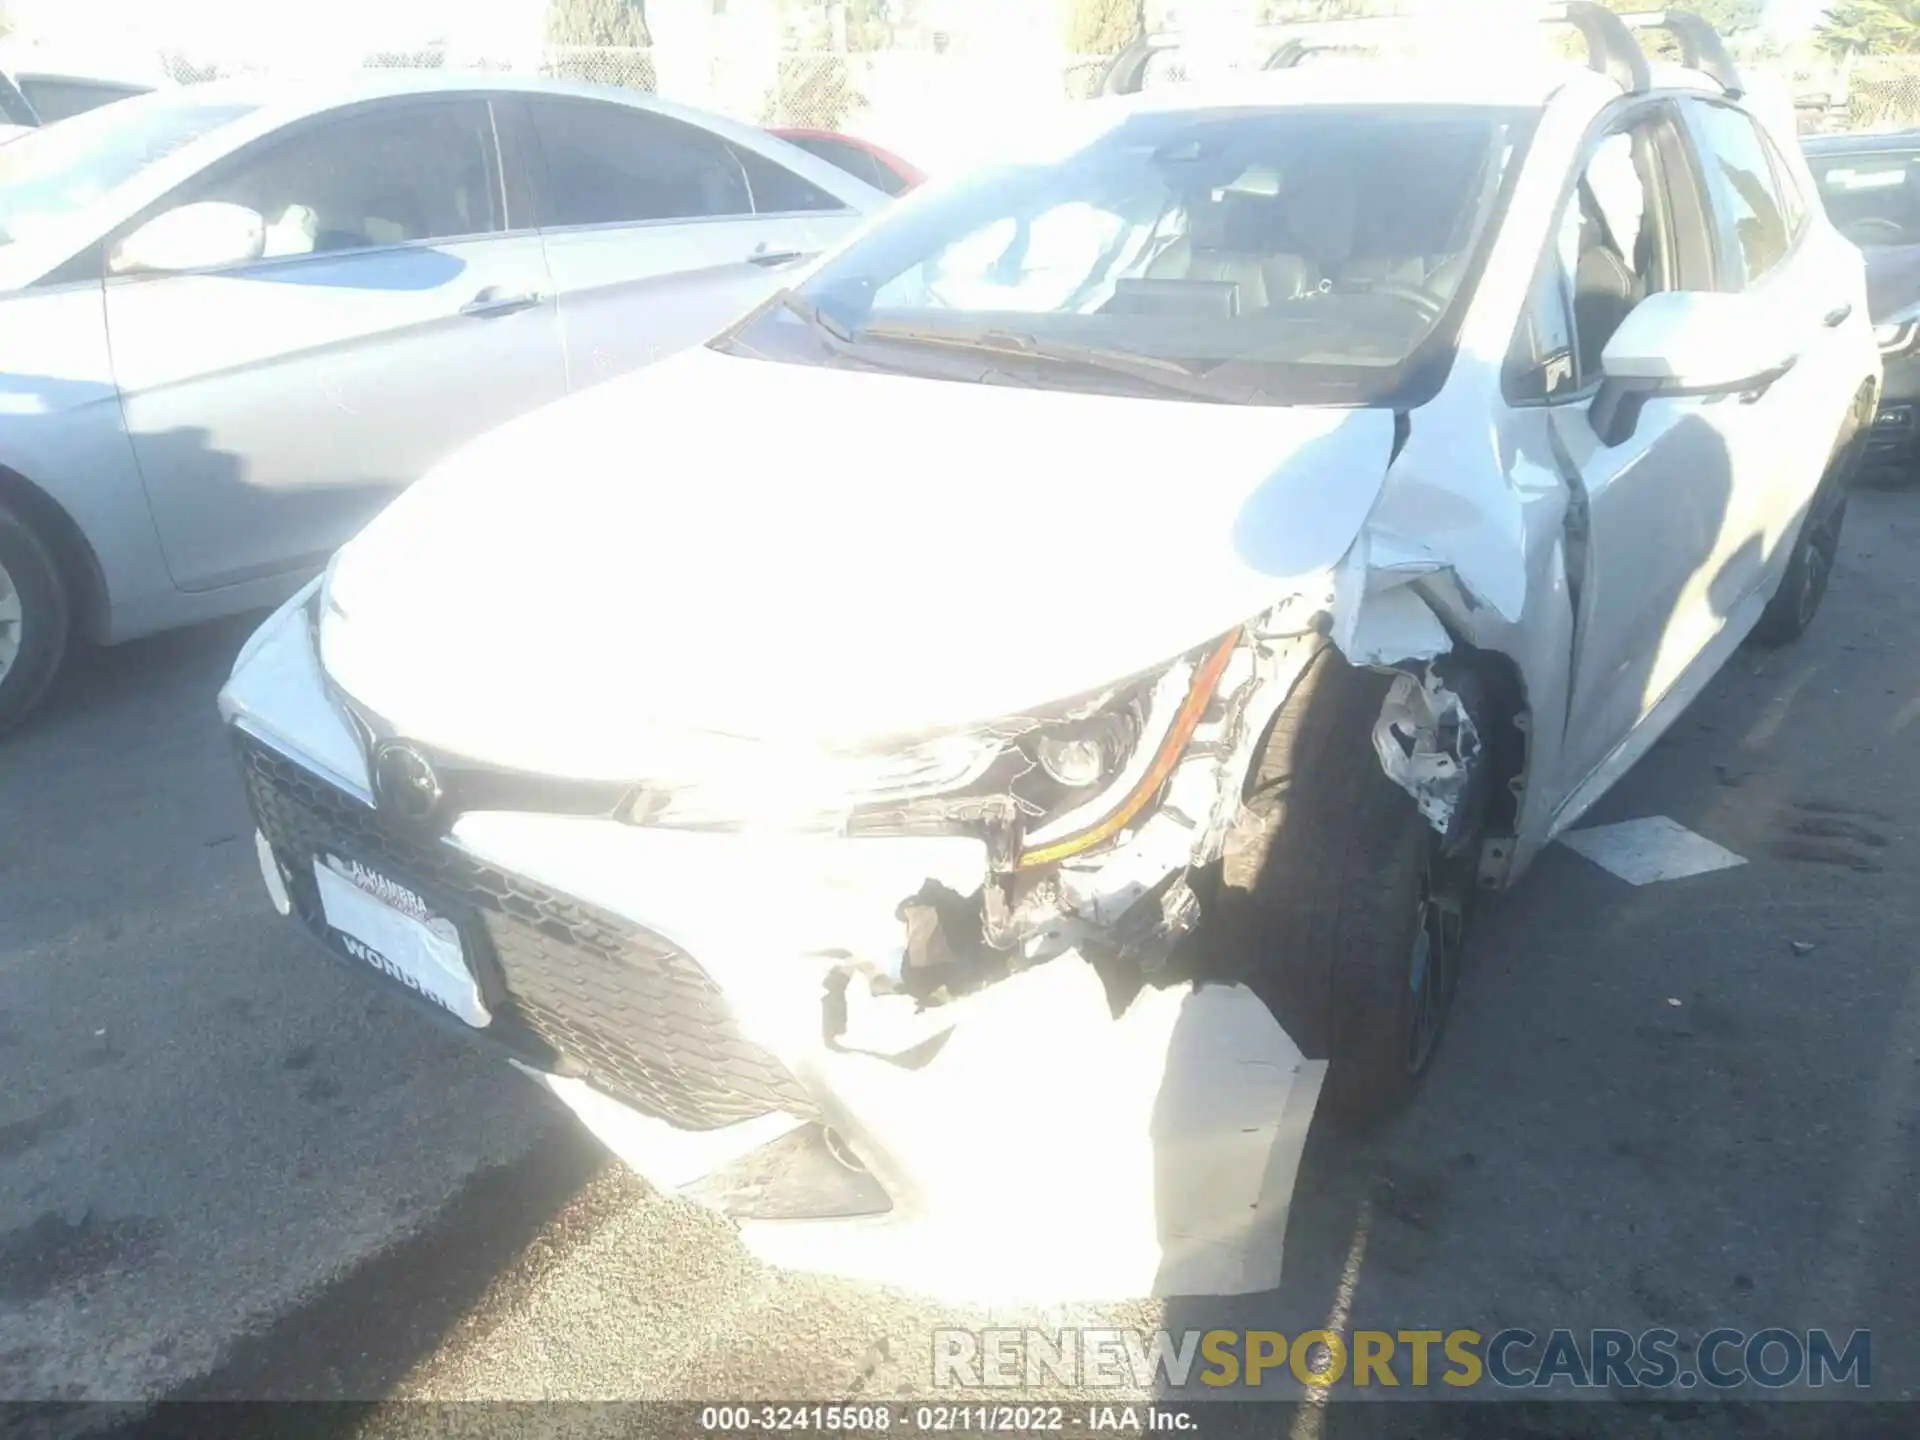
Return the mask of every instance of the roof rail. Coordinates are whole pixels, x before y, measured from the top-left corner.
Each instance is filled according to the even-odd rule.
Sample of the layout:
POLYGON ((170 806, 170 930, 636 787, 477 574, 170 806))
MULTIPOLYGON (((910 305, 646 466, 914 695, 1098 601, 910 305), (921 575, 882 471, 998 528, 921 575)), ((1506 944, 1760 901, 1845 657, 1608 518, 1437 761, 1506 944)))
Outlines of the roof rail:
POLYGON ((1355 41, 1316 41, 1293 39, 1284 42, 1271 52, 1261 69, 1268 71, 1294 68, 1315 54, 1340 54, 1365 53, 1365 47, 1355 41))
POLYGON ((1176 47, 1180 41, 1176 34, 1143 34, 1137 36, 1110 61, 1102 77, 1097 93, 1103 95, 1121 95, 1138 93, 1142 89, 1146 67, 1155 53, 1176 47))
POLYGON ((1707 19, 1685 8, 1623 14, 1617 17, 1629 30, 1649 29, 1666 31, 1679 44, 1683 65, 1706 75, 1720 85, 1730 98, 1738 99, 1746 93, 1746 85, 1721 36, 1707 19))
MULTIPOLYGON (((1684 64, 1716 81, 1735 99, 1745 93, 1745 85, 1719 34, 1697 13, 1680 9, 1622 14, 1595 0, 1569 0, 1546 6, 1545 22, 1571 25, 1586 41, 1589 68, 1614 80, 1630 93, 1643 93, 1652 85, 1649 60, 1634 32, 1638 30, 1665 30, 1678 42, 1684 64)), ((1405 22, 1402 17, 1381 17, 1362 21, 1300 23, 1261 28, 1295 32, 1270 51, 1262 70, 1293 69, 1313 54, 1365 51, 1356 30, 1405 22)), ((1164 32, 1138 35, 1108 65, 1097 91, 1105 96, 1139 93, 1152 56, 1180 46, 1180 34, 1164 32)))

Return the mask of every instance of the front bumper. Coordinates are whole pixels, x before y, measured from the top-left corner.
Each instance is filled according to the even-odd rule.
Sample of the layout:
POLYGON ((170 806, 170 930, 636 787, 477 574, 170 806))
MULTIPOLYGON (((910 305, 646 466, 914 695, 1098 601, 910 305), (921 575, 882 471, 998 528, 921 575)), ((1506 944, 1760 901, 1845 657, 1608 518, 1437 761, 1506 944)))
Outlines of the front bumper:
MULTIPOLYGON (((345 854, 414 890, 459 926, 489 1020, 464 1032, 491 1041, 553 1089, 615 1152, 650 1180, 732 1212, 750 1249, 777 1263, 987 1301, 1246 1293, 1277 1285, 1292 1185, 1325 1066, 1301 1054, 1259 999, 1241 986, 1145 988, 1116 1016, 1103 979, 1075 948, 948 1005, 923 1010, 876 978, 896 971, 904 940, 898 907, 930 882, 967 895, 986 875, 985 845, 965 838, 855 839, 696 834, 541 814, 469 813, 444 841, 414 839, 375 809, 359 744, 325 694, 303 613, 289 606, 245 650, 220 702, 234 733, 275 902, 370 980, 391 984, 331 934, 313 888, 315 855, 345 854), (805 1167, 828 1147, 827 1178, 805 1167)), ((1148 892, 1166 873, 1136 846, 1114 852, 1112 893, 1148 892)))

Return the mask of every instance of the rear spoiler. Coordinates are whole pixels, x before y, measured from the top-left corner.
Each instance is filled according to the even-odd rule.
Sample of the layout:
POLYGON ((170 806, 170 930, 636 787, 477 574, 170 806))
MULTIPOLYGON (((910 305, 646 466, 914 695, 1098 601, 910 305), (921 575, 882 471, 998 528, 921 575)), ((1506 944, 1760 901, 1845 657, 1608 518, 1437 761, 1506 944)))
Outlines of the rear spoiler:
MULTIPOLYGON (((1677 42, 1685 65, 1710 77, 1733 99, 1745 94, 1745 85, 1720 36, 1708 21, 1690 10, 1669 10, 1620 14, 1593 0, 1571 0, 1546 7, 1545 24, 1567 24, 1579 32, 1586 43, 1590 68, 1615 80, 1630 93, 1642 93, 1652 87, 1648 59, 1635 30, 1663 30, 1677 42)), ((1366 30, 1407 23, 1404 17, 1263 27, 1263 33, 1284 32, 1278 44, 1267 54, 1262 70, 1292 69, 1316 54, 1366 52, 1366 30)), ((1146 69, 1155 55, 1181 46, 1178 32, 1139 35, 1109 62, 1097 91, 1103 95, 1135 94, 1143 88, 1146 69)))

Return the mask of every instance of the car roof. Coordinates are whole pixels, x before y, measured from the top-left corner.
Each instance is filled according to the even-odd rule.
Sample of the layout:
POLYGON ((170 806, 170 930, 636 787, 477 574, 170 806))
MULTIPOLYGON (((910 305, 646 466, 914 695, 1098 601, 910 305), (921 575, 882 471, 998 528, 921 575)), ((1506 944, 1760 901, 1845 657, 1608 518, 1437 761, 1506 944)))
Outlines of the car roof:
POLYGON ((1920 146, 1920 128, 1888 132, 1860 132, 1805 137, 1803 147, 1808 154, 1818 155, 1866 154, 1909 150, 1920 146))
POLYGON ((479 92, 535 93, 615 100, 717 127, 724 117, 661 99, 650 92, 541 75, 472 69, 380 67, 303 76, 271 75, 229 77, 194 85, 182 93, 213 104, 236 103, 257 106, 274 124, 362 100, 479 92))
MULTIPOLYGON (((124 105, 175 106, 246 106, 252 111, 214 144, 227 146, 326 111, 365 101, 441 95, 517 93, 580 98, 621 104, 699 127, 753 149, 786 145, 766 129, 633 89, 544 76, 471 69, 425 69, 381 68, 334 72, 305 77, 241 76, 176 87, 120 102, 124 105)), ((853 177, 797 149, 791 166, 816 183, 832 178, 826 188, 838 194, 853 177)))
MULTIPOLYGON (((1238 105, 1412 105, 1538 109, 1571 90, 1600 105, 1623 94, 1620 85, 1583 64, 1569 61, 1484 57, 1438 63, 1433 59, 1337 55, 1286 68, 1238 72, 1217 79, 1168 81, 1149 86, 1134 96, 1115 97, 1154 109, 1221 108, 1238 105)), ((1725 93, 1719 84, 1700 72, 1656 61, 1648 66, 1656 89, 1687 90, 1717 96, 1725 93)))

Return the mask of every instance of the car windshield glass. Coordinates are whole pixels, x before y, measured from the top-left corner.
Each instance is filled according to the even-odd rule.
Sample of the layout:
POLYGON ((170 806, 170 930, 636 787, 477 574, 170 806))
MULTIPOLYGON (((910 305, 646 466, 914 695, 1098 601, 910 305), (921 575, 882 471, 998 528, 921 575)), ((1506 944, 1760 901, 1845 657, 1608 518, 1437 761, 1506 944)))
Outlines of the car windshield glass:
POLYGON ((860 365, 980 379, 954 360, 990 352, 998 376, 1016 368, 1022 381, 1166 391, 1169 373, 1206 380, 1220 400, 1378 404, 1401 391, 1413 359, 1436 349, 1456 312, 1523 140, 1524 116, 1497 109, 1406 105, 1136 114, 1045 160, 988 167, 904 206, 818 270, 784 304, 769 306, 720 345, 772 359, 860 365))
POLYGON ((100 108, 29 133, 0 148, 0 246, 31 236, 36 228, 56 226, 128 181, 148 166, 256 108, 245 104, 205 104, 156 95, 138 97, 100 108))

